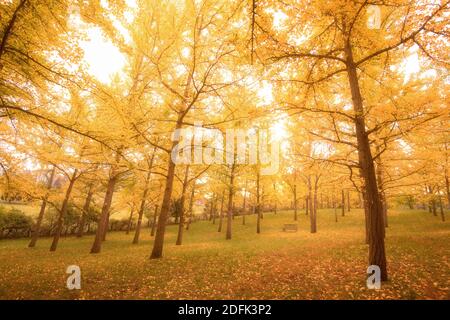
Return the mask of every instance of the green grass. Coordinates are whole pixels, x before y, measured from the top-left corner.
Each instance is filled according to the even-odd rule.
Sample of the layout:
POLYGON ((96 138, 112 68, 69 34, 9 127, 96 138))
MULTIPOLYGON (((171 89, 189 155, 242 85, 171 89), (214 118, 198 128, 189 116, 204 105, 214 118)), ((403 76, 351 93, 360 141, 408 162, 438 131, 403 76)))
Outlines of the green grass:
POLYGON ((163 260, 149 260, 152 243, 148 228, 143 230, 140 245, 131 245, 133 234, 126 235, 122 232, 108 234, 102 253, 97 255, 88 254, 94 237, 61 239, 57 252, 49 253, 50 239, 40 239, 36 248, 32 249, 27 248, 28 239, 0 241, 0 298, 7 299, 247 299, 450 299, 450 225, 424 211, 390 211, 386 242, 390 281, 383 284, 382 289, 377 291, 366 289, 367 247, 364 243, 364 223, 362 210, 353 210, 335 224, 332 210, 321 210, 318 214, 318 234, 309 234, 309 218, 303 214, 299 215, 299 231, 295 233, 282 233, 283 223, 292 223, 293 212, 265 213, 262 225, 262 234, 256 235, 255 216, 247 217, 247 226, 242 226, 240 216, 233 221, 233 239, 227 241, 211 222, 199 222, 191 225, 191 230, 185 233, 184 245, 175 247, 176 226, 168 226, 163 260), (80 265, 82 276, 82 290, 69 291, 65 286, 67 275, 65 271, 68 265, 80 265))

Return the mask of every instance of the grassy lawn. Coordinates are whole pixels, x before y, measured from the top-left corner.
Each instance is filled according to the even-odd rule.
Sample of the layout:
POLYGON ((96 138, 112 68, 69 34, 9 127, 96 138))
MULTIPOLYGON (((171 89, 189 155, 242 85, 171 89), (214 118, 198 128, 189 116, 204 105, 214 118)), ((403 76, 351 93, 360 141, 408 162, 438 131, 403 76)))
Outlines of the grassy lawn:
POLYGON ((143 230, 140 245, 131 245, 133 234, 127 236, 122 232, 108 234, 102 253, 97 255, 88 254, 93 240, 92 236, 81 239, 71 238, 62 239, 57 252, 49 253, 50 239, 41 239, 35 249, 27 248, 28 239, 0 241, 0 298, 7 299, 187 299, 409 299, 450 299, 450 224, 425 211, 390 211, 386 242, 390 280, 378 291, 365 289, 367 248, 364 242, 364 223, 362 210, 353 210, 335 224, 332 210, 321 210, 318 214, 318 234, 309 234, 309 219, 303 213, 299 215, 299 231, 295 233, 282 233, 283 223, 292 223, 293 212, 268 213, 264 215, 262 234, 256 235, 255 217, 247 217, 247 225, 241 226, 241 218, 237 217, 233 223, 233 239, 228 242, 211 222, 197 222, 185 233, 183 246, 175 246, 176 226, 170 226, 166 234, 165 257, 160 260, 148 260, 152 243, 148 228, 143 230), (79 265, 82 273, 82 290, 69 291, 65 286, 67 275, 65 271, 68 265, 79 265))

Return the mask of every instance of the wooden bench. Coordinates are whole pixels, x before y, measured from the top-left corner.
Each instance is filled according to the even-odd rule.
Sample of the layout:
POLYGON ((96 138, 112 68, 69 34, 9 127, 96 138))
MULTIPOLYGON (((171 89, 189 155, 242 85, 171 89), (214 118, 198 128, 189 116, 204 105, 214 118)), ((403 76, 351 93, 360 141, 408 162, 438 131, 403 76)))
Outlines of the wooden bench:
POLYGON ((296 224, 285 224, 283 228, 283 231, 286 232, 297 232, 298 230, 298 225, 296 224))

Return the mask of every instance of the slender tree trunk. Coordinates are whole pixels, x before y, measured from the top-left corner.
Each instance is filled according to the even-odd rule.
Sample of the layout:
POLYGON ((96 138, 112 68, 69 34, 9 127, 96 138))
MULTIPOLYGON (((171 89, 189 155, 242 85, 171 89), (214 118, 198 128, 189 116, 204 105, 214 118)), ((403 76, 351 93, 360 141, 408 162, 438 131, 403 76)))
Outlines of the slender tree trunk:
POLYGON ((432 206, 432 211, 433 215, 437 217, 438 216, 437 213, 436 201, 434 197, 434 196, 433 194, 433 198, 431 202, 432 206))
POLYGON ((260 189, 260 171, 258 167, 257 171, 256 184, 256 203, 257 223, 257 227, 256 231, 258 235, 259 234, 261 233, 261 216, 260 189))
MULTIPOLYGON (((170 208, 170 203, 172 195, 174 178, 175 174, 175 170, 176 164, 169 158, 164 194, 161 206, 155 238, 152 251, 149 259, 157 259, 162 258, 165 233, 168 216, 170 208)), ((176 129, 180 129, 182 126, 182 122, 183 118, 179 117, 177 124, 176 129)), ((174 150, 178 142, 174 141, 170 150, 174 150)))
POLYGON ((311 233, 316 233, 317 231, 317 212, 318 200, 317 202, 318 180, 319 179, 316 175, 314 182, 314 189, 313 200, 310 213, 310 229, 311 233))
POLYGON ((444 223, 445 221, 445 216, 443 203, 442 198, 443 197, 439 196, 439 201, 440 211, 441 219, 444 223))
POLYGON ((193 217, 193 208, 195 192, 195 181, 193 181, 193 185, 192 186, 190 199, 189 206, 189 217, 186 224, 186 230, 189 230, 190 228, 191 221, 193 217))
POLYGON ((220 232, 222 231, 223 221, 223 216, 224 202, 225 194, 225 190, 223 190, 221 199, 221 203, 219 219, 219 223, 218 232, 220 232))
POLYGON ((446 188, 447 200, 447 204, 450 209, 450 184, 448 175, 446 172, 445 176, 446 188))
POLYGON ((216 211, 215 204, 216 206, 215 201, 216 201, 215 199, 216 195, 214 193, 213 195, 211 205, 211 210, 212 222, 215 226, 216 220, 216 211))
POLYGON ((187 186, 188 186, 189 170, 189 165, 186 165, 185 172, 180 202, 180 221, 178 227, 178 233, 176 243, 176 245, 182 245, 185 219, 184 206, 186 194, 187 186))
POLYGON ((336 204, 335 197, 335 196, 333 192, 333 200, 332 200, 334 212, 335 218, 335 222, 338 222, 338 217, 336 204))
POLYGON ((56 231, 54 235, 54 236, 50 249, 52 252, 56 251, 63 227, 64 219, 68 208, 68 204, 73 187, 74 184, 76 180, 78 171, 76 168, 69 182, 69 184, 65 197, 63 201, 62 207, 59 214, 56 231))
POLYGON ((370 230, 369 221, 368 208, 368 204, 366 198, 365 189, 363 185, 361 195, 363 200, 363 204, 365 219, 365 243, 368 244, 369 244, 370 230))
POLYGON ((152 155, 150 160, 148 163, 148 172, 146 177, 144 191, 142 196, 141 203, 139 211, 138 219, 135 232, 134 238, 132 243, 134 244, 138 244, 140 235, 140 233, 142 222, 143 215, 145 210, 145 206, 149 189, 149 185, 151 178, 151 172, 153 168, 154 156, 155 158, 156 151, 156 147, 154 147, 152 155))
POLYGON ((92 200, 93 192, 93 184, 90 184, 87 196, 83 207, 82 214, 79 221, 77 231, 77 237, 79 238, 83 236, 86 220, 86 218, 89 213, 91 200, 92 200))
POLYGON ((107 216, 105 226, 106 226, 101 238, 102 242, 106 241, 106 238, 107 232, 111 230, 110 219, 110 215, 111 211, 109 210, 107 214, 107 216))
POLYGON ((275 197, 274 213, 276 216, 277 212, 277 206, 278 200, 277 193, 276 184, 274 181, 273 186, 275 197))
MULTIPOLYGON (((388 227, 387 204, 383 185, 384 183, 383 169, 382 165, 381 156, 379 156, 376 161, 376 170, 378 189, 381 202, 382 206, 385 229, 386 228, 388 227)), ((378 145, 377 148, 377 152, 379 152, 380 151, 378 145)))
MULTIPOLYGON (((44 197, 41 206, 40 210, 34 230, 31 241, 30 240, 29 247, 35 247, 35 246, 39 236, 42 223, 46 208, 48 196, 48 192, 44 197)), ((53 182, 56 170, 56 166, 53 166, 47 185, 47 190, 51 190, 53 182)))
POLYGON ((158 205, 155 206, 155 207, 153 219, 151 231, 151 236, 153 237, 155 234, 156 225, 157 221, 158 205))
POLYGON ((132 220, 134 213, 134 203, 131 208, 131 209, 128 221, 126 233, 128 235, 131 229, 132 224, 132 220))
POLYGON ((309 211, 309 198, 308 194, 305 198, 305 215, 308 215, 309 211))
POLYGON ((341 207, 342 217, 346 216, 345 215, 345 194, 343 189, 342 188, 341 195, 341 207))
POLYGON ((233 205, 234 185, 234 181, 235 169, 236 165, 234 160, 230 171, 230 181, 228 199, 227 218, 227 222, 226 239, 229 240, 232 238, 232 227, 233 209, 233 205))
POLYGON ((297 185, 294 185, 294 191, 293 189, 294 197, 294 221, 297 221, 298 219, 298 213, 297 196, 297 185))
POLYGON ((242 225, 245 225, 246 223, 246 206, 247 190, 247 186, 248 182, 246 179, 245 185, 243 199, 243 210, 242 221, 242 225))
POLYGON ((385 231, 382 207, 378 191, 376 177, 373 160, 370 148, 369 139, 366 129, 363 102, 359 85, 357 71, 357 67, 354 62, 350 41, 347 41, 345 49, 346 53, 346 64, 353 105, 355 114, 354 118, 358 149, 359 164, 362 172, 364 181, 368 206, 368 214, 370 230, 369 245, 369 265, 375 265, 379 267, 381 271, 381 281, 388 281, 387 265, 385 252, 384 233, 385 231))
POLYGON ((347 212, 350 212, 351 211, 350 198, 350 192, 351 191, 347 190, 347 212))
POLYGON ((313 229, 314 211, 314 196, 312 186, 311 176, 308 176, 307 182, 308 188, 308 199, 309 211, 309 215, 310 229, 311 233, 313 233, 313 229))
POLYGON ((101 253, 101 245, 107 230, 108 226, 108 218, 114 192, 115 185, 117 181, 118 177, 116 173, 112 170, 108 183, 102 208, 101 215, 99 219, 95 238, 90 253, 101 253))

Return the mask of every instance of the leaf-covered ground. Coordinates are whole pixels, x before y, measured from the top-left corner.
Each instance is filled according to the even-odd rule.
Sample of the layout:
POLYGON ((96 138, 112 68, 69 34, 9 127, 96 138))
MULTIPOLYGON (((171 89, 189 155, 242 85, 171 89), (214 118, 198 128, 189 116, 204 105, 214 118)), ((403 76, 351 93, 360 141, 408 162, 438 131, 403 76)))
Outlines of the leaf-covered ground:
POLYGON ((192 225, 191 230, 186 232, 183 246, 175 246, 175 226, 168 227, 163 260, 149 260, 152 243, 148 228, 143 230, 140 245, 131 245, 132 235, 126 235, 122 232, 109 233, 101 254, 91 255, 89 251, 93 238, 89 236, 82 239, 70 238, 61 239, 57 252, 49 253, 50 239, 40 239, 37 248, 27 249, 27 240, 0 240, 0 298, 5 299, 238 299, 450 299, 450 224, 422 211, 390 211, 389 225, 386 241, 390 279, 379 291, 365 289, 367 248, 364 242, 364 226, 362 210, 353 210, 335 224, 332 210, 321 210, 318 214, 318 234, 310 234, 308 217, 300 213, 298 233, 282 233, 283 223, 292 223, 293 212, 269 213, 264 214, 262 234, 256 235, 254 217, 247 217, 247 224, 243 226, 238 216, 233 222, 233 240, 226 241, 223 234, 217 232, 217 226, 209 222, 199 222, 192 225), (69 291, 66 287, 66 268, 70 265, 79 265, 82 273, 82 290, 69 291))

